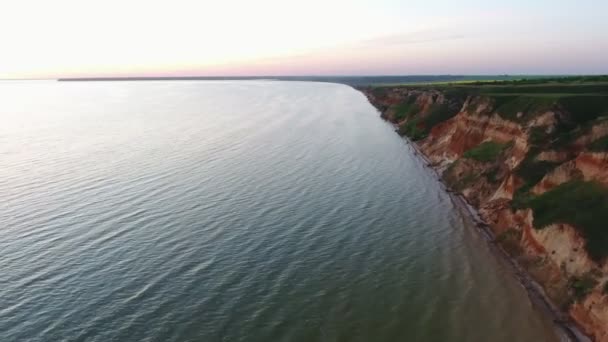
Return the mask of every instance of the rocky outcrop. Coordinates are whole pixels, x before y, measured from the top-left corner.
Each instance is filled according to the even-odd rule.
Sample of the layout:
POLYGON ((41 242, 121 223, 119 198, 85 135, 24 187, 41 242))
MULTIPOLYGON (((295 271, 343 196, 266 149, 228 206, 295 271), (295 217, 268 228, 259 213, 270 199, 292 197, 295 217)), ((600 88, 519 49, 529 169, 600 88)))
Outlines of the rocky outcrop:
MULTIPOLYGON (((541 228, 534 226, 535 210, 522 204, 526 199, 541 195, 565 183, 576 180, 594 181, 608 186, 608 152, 589 151, 589 144, 608 135, 608 120, 589 121, 585 127, 574 127, 563 106, 556 105, 535 110, 530 106, 521 109, 497 110, 498 99, 477 95, 461 95, 453 97, 436 90, 397 88, 383 88, 384 93, 363 90, 372 104, 381 110, 385 118, 402 127, 414 125, 425 134, 416 134, 418 147, 435 168, 441 171, 446 184, 455 192, 462 194, 467 201, 478 209, 480 215, 492 229, 499 243, 543 286, 548 297, 596 341, 608 342, 608 267, 606 261, 591 258, 586 250, 586 240, 579 228, 565 222, 557 222, 541 228), (449 105, 455 112, 433 121, 432 127, 424 126, 425 119, 437 104, 449 105), (401 120, 393 120, 396 106, 405 101, 416 104, 418 112, 401 120), (563 127, 571 127, 564 135, 563 127)), ((400 129, 406 136, 409 131, 400 129)))

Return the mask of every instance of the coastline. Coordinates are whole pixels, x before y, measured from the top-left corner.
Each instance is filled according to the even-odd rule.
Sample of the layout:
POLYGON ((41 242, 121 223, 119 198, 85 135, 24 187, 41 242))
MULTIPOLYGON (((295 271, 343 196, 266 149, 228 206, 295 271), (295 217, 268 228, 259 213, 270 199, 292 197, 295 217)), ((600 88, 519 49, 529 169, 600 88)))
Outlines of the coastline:
MULTIPOLYGON (((565 313, 556 306, 552 302, 545 292, 542 286, 519 264, 517 260, 495 242, 496 236, 489 224, 482 219, 479 214, 478 209, 473 206, 465 199, 463 195, 458 193, 453 190, 445 183, 439 170, 433 166, 429 159, 420 149, 415 142, 404 136, 402 138, 413 151, 415 155, 423 165, 431 171, 440 184, 442 189, 448 194, 452 202, 469 219, 476 229, 485 239, 491 251, 495 256, 508 264, 518 282, 525 289, 529 299, 533 306, 542 312, 552 323, 557 337, 560 341, 577 342, 592 342, 593 340, 581 330, 575 322, 565 313)), ((397 130, 398 125, 382 118, 380 118, 390 124, 397 130)), ((376 107, 370 102, 381 114, 381 109, 376 107)))

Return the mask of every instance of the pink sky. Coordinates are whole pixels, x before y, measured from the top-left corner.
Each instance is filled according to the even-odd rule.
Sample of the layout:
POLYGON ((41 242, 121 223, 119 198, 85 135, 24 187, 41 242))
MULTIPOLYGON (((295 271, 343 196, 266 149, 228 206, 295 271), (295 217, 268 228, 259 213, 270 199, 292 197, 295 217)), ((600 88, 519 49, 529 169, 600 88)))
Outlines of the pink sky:
POLYGON ((23 0, 10 2, 0 14, 0 40, 3 52, 0 56, 0 78, 43 78, 88 76, 247 75, 321 75, 472 74, 589 74, 608 73, 608 23, 603 16, 608 10, 608 2, 584 0, 576 2, 539 0, 533 3, 517 0, 505 4, 476 0, 462 0, 456 7, 452 1, 408 2, 393 0, 337 0, 333 1, 315 0, 304 2, 269 0, 250 1, 232 0, 223 2, 186 0, 170 1, 119 0, 91 1, 58 0, 45 2, 23 0))

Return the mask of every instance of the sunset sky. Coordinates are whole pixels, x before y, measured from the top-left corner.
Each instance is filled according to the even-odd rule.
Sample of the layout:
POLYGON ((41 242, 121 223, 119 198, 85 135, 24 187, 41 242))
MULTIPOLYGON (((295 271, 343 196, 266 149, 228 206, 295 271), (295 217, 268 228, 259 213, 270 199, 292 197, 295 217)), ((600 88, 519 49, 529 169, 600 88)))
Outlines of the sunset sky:
POLYGON ((608 73, 608 0, 553 1, 547 0, 524 1, 438 0, 415 1, 399 0, 316 0, 298 1, 280 0, 172 1, 114 0, 92 1, 52 0, 0 0, 0 78, 50 78, 63 76, 210 75, 341 75, 452 74, 587 74, 608 73))

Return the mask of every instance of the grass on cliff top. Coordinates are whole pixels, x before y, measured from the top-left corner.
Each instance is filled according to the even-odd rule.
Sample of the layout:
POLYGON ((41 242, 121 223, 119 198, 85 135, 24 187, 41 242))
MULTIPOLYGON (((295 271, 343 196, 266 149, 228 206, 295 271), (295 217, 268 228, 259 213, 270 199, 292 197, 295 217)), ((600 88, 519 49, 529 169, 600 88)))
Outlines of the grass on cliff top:
POLYGON ((535 94, 487 94, 494 99, 494 104, 495 111, 504 118, 513 121, 520 121, 530 118, 525 114, 534 113, 541 113, 556 107, 562 108, 570 114, 569 120, 574 124, 580 124, 588 122, 602 116, 608 115, 608 95, 588 94, 562 94, 558 93, 550 94, 535 94), (518 113, 524 114, 521 118, 516 117, 518 113))
POLYGON ((559 99, 558 103, 566 109, 571 115, 571 119, 575 124, 580 124, 588 122, 602 116, 608 115, 608 96, 567 96, 559 99))
POLYGON ((495 75, 493 76, 472 76, 464 77, 460 80, 451 80, 429 81, 420 82, 386 83, 376 85, 378 86, 428 86, 476 86, 480 87, 515 86, 521 87, 526 86, 543 86, 552 85, 556 86, 571 85, 589 85, 605 83, 608 84, 608 75, 592 75, 570 76, 523 75, 495 75))
POLYGON ((517 122, 517 121, 521 121, 529 118, 529 113, 540 113, 550 109, 556 103, 556 97, 543 97, 527 96, 507 95, 503 96, 500 95, 491 97, 494 99, 494 109, 499 115, 505 119, 517 122), (517 115, 518 113, 522 113, 522 117, 518 118, 517 115))
POLYGON ((390 87, 401 87, 423 89, 464 89, 470 92, 499 93, 552 94, 561 93, 559 94, 608 93, 608 75, 596 75, 592 76, 546 77, 540 76, 514 76, 492 77, 484 79, 477 79, 471 78, 462 80, 416 83, 386 84, 378 85, 377 88, 390 87))
POLYGON ((454 84, 405 85, 402 87, 419 89, 458 90, 464 91, 469 94, 488 95, 495 95, 499 94, 510 95, 533 95, 542 97, 560 95, 564 96, 573 95, 608 95, 608 77, 605 81, 597 82, 561 82, 547 81, 536 84, 502 83, 476 83, 454 84))
POLYGON ((463 155, 463 157, 476 160, 482 162, 488 162, 495 161, 505 148, 509 147, 509 144, 502 144, 492 141, 486 141, 475 147, 467 151, 463 155))
POLYGON ((567 223, 577 228, 585 239, 587 252, 594 260, 599 261, 608 256, 608 220, 608 188, 597 182, 591 181, 574 180, 560 185, 540 195, 530 199, 528 203, 534 212, 534 228, 541 229, 553 223, 567 223))
MULTIPOLYGON (((578 84, 597 83, 608 82, 608 75, 581 75, 579 76, 543 77, 521 77, 517 79, 506 80, 499 82, 502 84, 506 84, 521 85, 523 84, 530 85, 552 83, 562 84, 565 83, 580 83, 578 84)), ((492 83, 495 84, 496 82, 492 83)))

